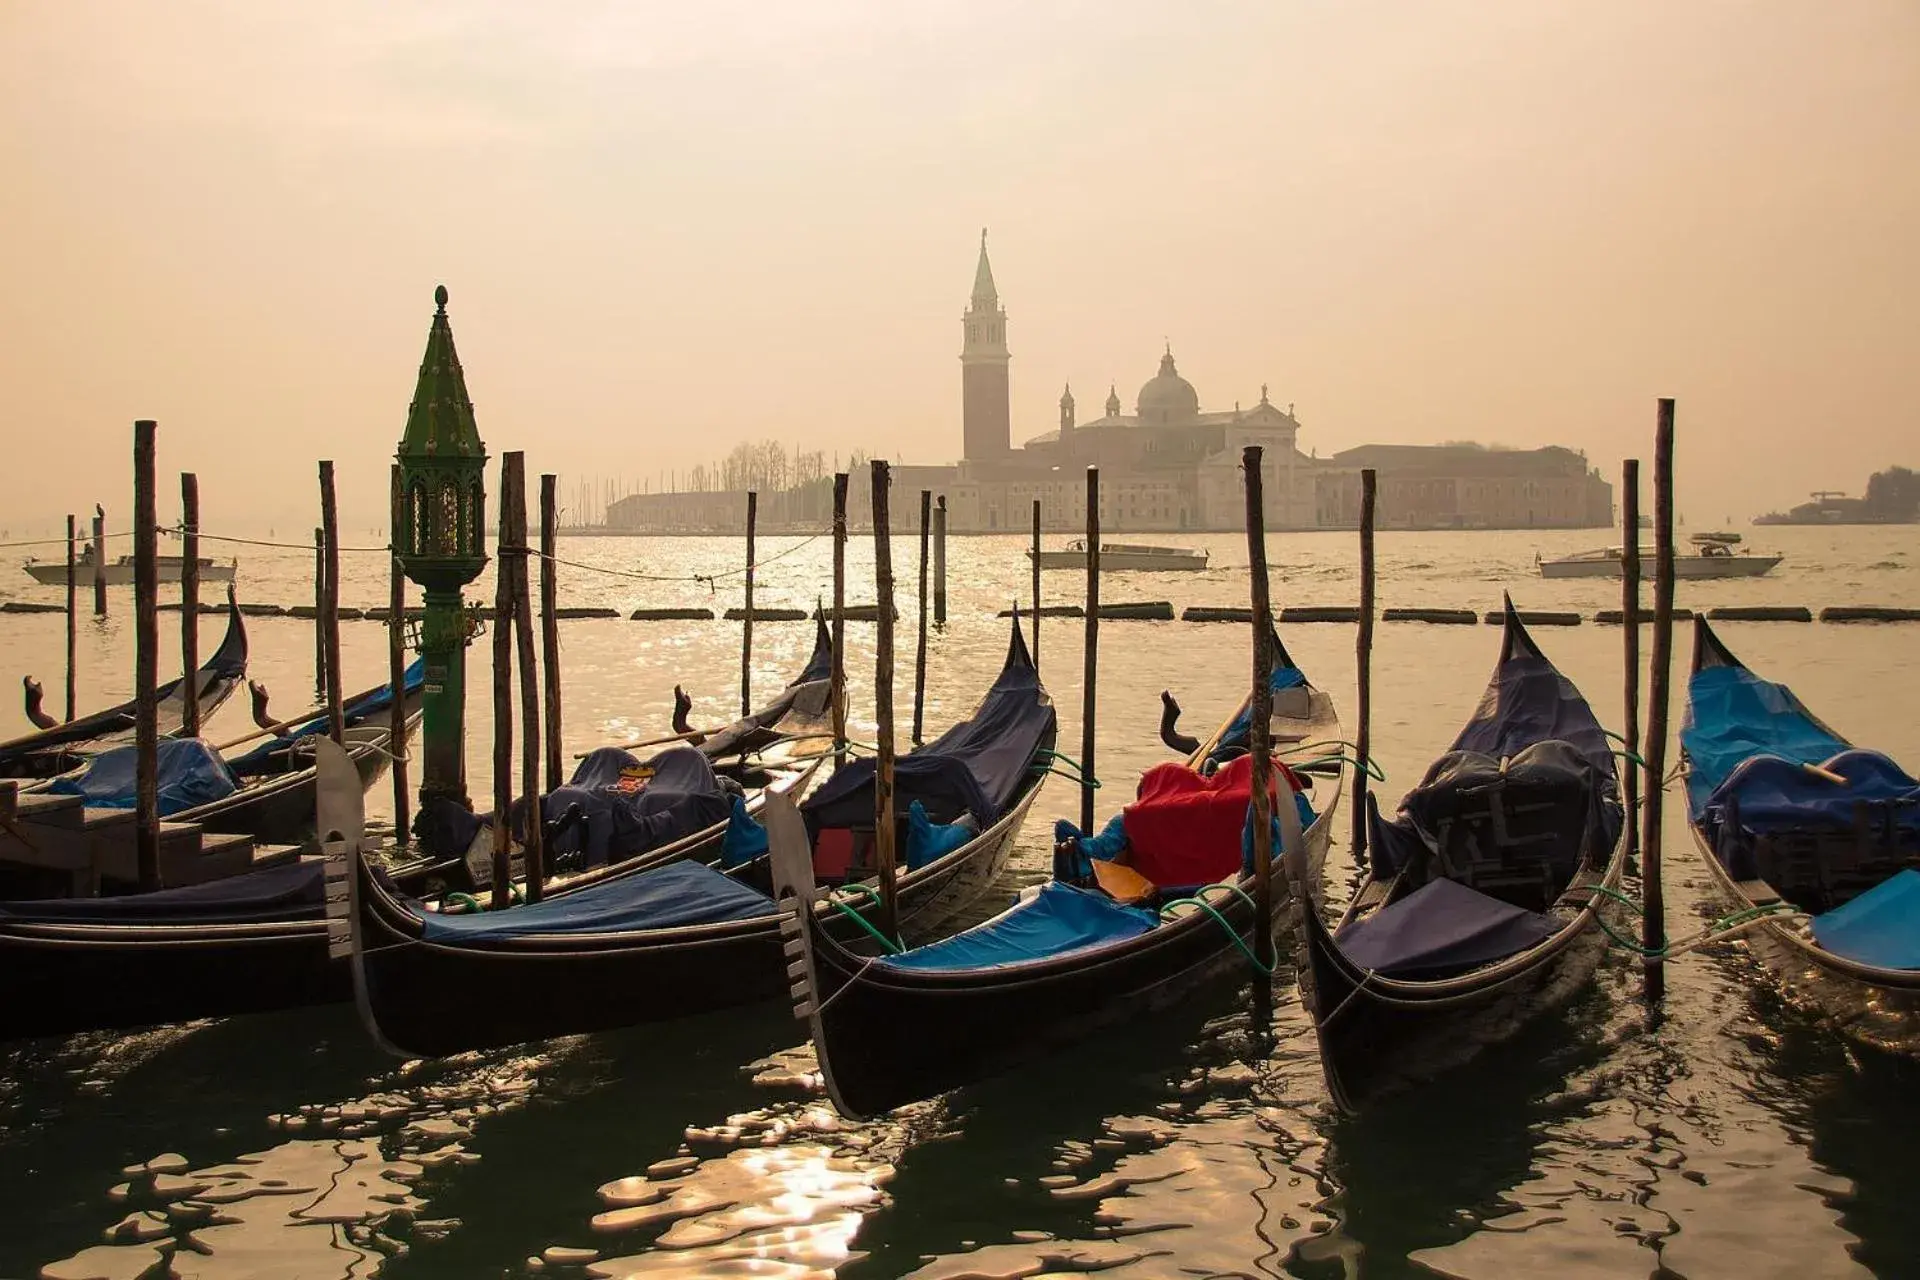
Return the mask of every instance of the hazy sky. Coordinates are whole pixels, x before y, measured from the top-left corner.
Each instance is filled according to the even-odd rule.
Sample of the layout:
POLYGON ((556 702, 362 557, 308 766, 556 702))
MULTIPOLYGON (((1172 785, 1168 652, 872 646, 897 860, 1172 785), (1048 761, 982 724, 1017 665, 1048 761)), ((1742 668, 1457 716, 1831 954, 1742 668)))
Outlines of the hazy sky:
POLYGON ((1681 504, 1703 522, 1793 503, 1817 486, 1858 490, 1877 466, 1920 462, 1920 6, 1910 0, 1253 1, 1238 4, 707 0, 684 4, 217 0, 9 0, 0 7, 0 521, 16 538, 102 496, 124 516, 131 419, 160 419, 164 513, 176 510, 172 471, 199 471, 209 526, 311 526, 317 457, 337 459, 349 526, 383 525, 386 474, 441 281, 489 449, 526 448, 531 469, 654 477, 753 438, 946 462, 959 453, 959 326, 983 223, 1010 321, 1016 440, 1052 428, 1064 380, 1093 412, 1113 379, 1129 409, 1166 336, 1207 409, 1256 400, 1263 380, 1301 416, 1303 449, 1462 438, 1583 447, 1612 479, 1624 454, 1649 454, 1655 397, 1679 397, 1681 504))

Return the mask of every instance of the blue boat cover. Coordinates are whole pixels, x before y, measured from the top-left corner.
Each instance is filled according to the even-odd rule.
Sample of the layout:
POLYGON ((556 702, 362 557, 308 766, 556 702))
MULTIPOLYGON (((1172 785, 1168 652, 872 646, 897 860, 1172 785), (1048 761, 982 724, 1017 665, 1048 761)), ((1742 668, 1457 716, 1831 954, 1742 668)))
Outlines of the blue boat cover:
MULTIPOLYGON (((244 776, 261 771, 274 753, 285 750, 299 739, 327 733, 329 729, 328 718, 322 715, 269 739, 231 762, 232 772, 244 776)), ((390 708, 394 700, 390 682, 360 694, 342 704, 345 727, 353 727, 390 708)), ((409 665, 403 673, 403 686, 409 696, 418 693, 424 686, 425 663, 422 657, 409 665)))
POLYGON ((909 807, 906 847, 907 868, 916 870, 963 846, 978 833, 978 827, 967 817, 950 824, 939 824, 931 821, 922 802, 916 798, 909 807))
MULTIPOLYGON (((1029 776, 1037 749, 1055 729, 1055 712, 1032 664, 1016 617, 1004 668, 972 717, 955 725, 938 739, 895 760, 896 804, 920 800, 931 820, 948 823, 969 812, 983 829, 997 820, 1029 776)), ((837 772, 801 806, 812 836, 823 828, 866 828, 873 822, 873 759, 856 760, 837 772)))
POLYGON ((1343 955, 1354 964, 1392 978, 1429 978, 1466 970, 1525 951, 1555 933, 1555 923, 1548 916, 1505 903, 1452 880, 1440 878, 1342 929, 1336 937, 1343 955))
POLYGON ((706 756, 692 747, 675 747, 644 761, 618 748, 601 748, 589 754, 580 764, 569 784, 542 797, 544 819, 551 824, 577 804, 585 817, 555 840, 552 852, 564 855, 584 850, 587 867, 593 867, 661 847, 728 820, 733 796, 717 779, 706 756))
POLYGON ((324 912, 324 863, 317 859, 307 859, 186 887, 144 893, 96 898, 74 898, 0 903, 0 920, 122 925, 243 923, 320 918, 324 912))
MULTIPOLYGON (((201 739, 169 738, 157 743, 158 813, 165 818, 229 796, 239 788, 239 782, 212 745, 201 739)), ((56 779, 48 789, 56 793, 82 796, 89 807, 130 809, 136 805, 137 750, 132 746, 113 749, 96 756, 80 774, 56 779)))
POLYGON ((896 955, 881 957, 876 963, 894 968, 924 970, 964 970, 1041 960, 1144 934, 1156 926, 1157 918, 1153 912, 1119 905, 1104 895, 1057 882, 1046 882, 1034 897, 1022 901, 1006 914, 949 938, 896 955))
POLYGON ((744 865, 766 854, 769 848, 769 837, 764 827, 749 812, 744 797, 735 796, 722 842, 720 862, 723 867, 732 868, 744 865))
POLYGON ((1815 916, 1810 923, 1815 940, 1826 950, 1856 962, 1886 968, 1911 970, 1920 969, 1920 872, 1908 867, 1837 909, 1815 916))
MULTIPOLYGON (((1565 809, 1577 791, 1587 795, 1587 838, 1598 850, 1613 850, 1625 822, 1610 743, 1590 707, 1577 688, 1536 649, 1522 626, 1510 613, 1502 657, 1476 711, 1456 739, 1451 750, 1436 761, 1420 784, 1402 801, 1401 811, 1391 822, 1372 821, 1373 874, 1382 879, 1392 876, 1429 844, 1429 836, 1449 799, 1487 781, 1487 768, 1498 774, 1501 760, 1509 761, 1505 784, 1514 794, 1539 792, 1565 809)), ((1556 855, 1567 860, 1578 856, 1580 843, 1574 839, 1556 855)))
POLYGON ((1687 785, 1692 820, 1702 821, 1713 795, 1744 760, 1765 753, 1796 763, 1820 763, 1847 749, 1849 744, 1817 720, 1786 686, 1765 681, 1741 665, 1718 665, 1697 670, 1689 680, 1689 704, 1680 737, 1690 765, 1687 785))
POLYGON ((1701 819, 1716 827, 1730 803, 1736 806, 1741 828, 1756 833, 1789 828, 1852 828, 1861 802, 1894 806, 1898 826, 1920 831, 1920 784, 1883 753, 1858 748, 1845 750, 1820 762, 1821 768, 1846 780, 1842 784, 1809 771, 1805 764, 1769 753, 1743 760, 1708 797, 1701 819))
MULTIPOLYGON (((1247 752, 1251 719, 1251 704, 1238 713, 1209 753, 1202 769, 1208 772, 1230 758, 1247 752)), ((1270 675, 1270 687, 1273 692, 1306 685, 1306 677, 1300 669, 1290 666, 1275 666, 1270 675)))
POLYGON ((457 915, 421 911, 424 937, 427 941, 451 943, 546 934, 559 935, 656 930, 772 916, 776 910, 768 896, 704 864, 684 861, 535 903, 496 911, 457 915))

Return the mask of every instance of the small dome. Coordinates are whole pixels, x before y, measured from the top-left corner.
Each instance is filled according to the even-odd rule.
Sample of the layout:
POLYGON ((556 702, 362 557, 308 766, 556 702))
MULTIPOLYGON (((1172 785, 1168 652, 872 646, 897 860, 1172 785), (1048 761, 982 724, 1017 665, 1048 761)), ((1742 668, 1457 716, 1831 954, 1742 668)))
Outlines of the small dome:
POLYGON ((1157 375, 1142 386, 1137 399, 1136 411, 1141 423, 1148 425, 1177 425, 1196 421, 1199 411, 1197 393, 1191 384, 1178 375, 1170 349, 1162 358, 1157 375))

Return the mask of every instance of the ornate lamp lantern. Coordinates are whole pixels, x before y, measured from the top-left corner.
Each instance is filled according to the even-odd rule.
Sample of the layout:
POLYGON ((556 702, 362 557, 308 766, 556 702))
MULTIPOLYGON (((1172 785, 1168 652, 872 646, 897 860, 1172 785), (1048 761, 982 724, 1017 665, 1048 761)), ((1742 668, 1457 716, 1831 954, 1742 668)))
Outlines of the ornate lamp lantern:
POLYGON ((462 604, 461 589, 487 565, 484 536, 484 472, 487 454, 478 433, 446 310, 448 291, 441 285, 414 396, 396 457, 402 471, 404 527, 396 539, 405 575, 424 589, 426 613, 415 644, 425 660, 425 693, 423 713, 424 769, 419 790, 422 806, 439 797, 469 808, 464 769, 464 684, 466 647, 478 628, 462 604))

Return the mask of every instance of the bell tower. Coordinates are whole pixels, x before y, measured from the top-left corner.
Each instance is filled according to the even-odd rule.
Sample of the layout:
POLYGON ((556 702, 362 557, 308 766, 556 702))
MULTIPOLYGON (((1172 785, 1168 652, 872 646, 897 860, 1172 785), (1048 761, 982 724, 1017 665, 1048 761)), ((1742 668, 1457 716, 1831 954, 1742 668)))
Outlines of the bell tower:
POLYGON ((1006 314, 998 299, 987 252, 984 227, 970 304, 963 317, 963 456, 968 461, 1003 458, 1011 451, 1009 353, 1006 342, 1006 314))

